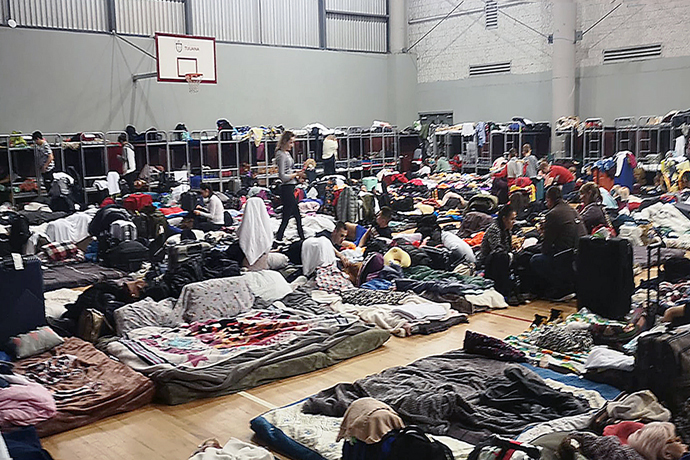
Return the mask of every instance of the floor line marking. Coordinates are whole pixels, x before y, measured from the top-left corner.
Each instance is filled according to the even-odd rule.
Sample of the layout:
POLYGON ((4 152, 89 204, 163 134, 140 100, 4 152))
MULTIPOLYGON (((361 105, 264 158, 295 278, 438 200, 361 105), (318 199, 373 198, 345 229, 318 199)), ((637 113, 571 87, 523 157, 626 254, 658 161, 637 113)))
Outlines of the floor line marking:
POLYGON ((278 406, 272 404, 262 399, 248 393, 244 391, 240 391, 242 392, 238 392, 239 395, 244 397, 265 407, 272 410, 272 409, 276 409, 278 406))
POLYGON ((486 313, 493 315, 499 316, 511 319, 522 321, 530 323, 532 322, 532 320, 516 317, 511 315, 507 315, 499 313, 493 312, 494 311, 489 311, 486 313))

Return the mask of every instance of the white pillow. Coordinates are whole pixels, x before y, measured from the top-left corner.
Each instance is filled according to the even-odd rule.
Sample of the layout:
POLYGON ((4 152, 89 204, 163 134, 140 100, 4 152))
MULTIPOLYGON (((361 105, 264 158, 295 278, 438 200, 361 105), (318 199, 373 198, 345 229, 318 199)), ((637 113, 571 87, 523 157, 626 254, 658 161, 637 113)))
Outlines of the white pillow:
POLYGON ((452 251, 457 250, 464 256, 465 262, 474 263, 476 262, 476 258, 474 253, 471 247, 467 243, 454 233, 443 231, 441 237, 442 235, 442 242, 444 246, 452 251))
POLYGON ((273 302, 281 299, 292 292, 291 287, 280 273, 269 270, 264 270, 255 272, 248 272, 241 276, 247 283, 250 290, 256 297, 260 297, 267 302, 273 302))

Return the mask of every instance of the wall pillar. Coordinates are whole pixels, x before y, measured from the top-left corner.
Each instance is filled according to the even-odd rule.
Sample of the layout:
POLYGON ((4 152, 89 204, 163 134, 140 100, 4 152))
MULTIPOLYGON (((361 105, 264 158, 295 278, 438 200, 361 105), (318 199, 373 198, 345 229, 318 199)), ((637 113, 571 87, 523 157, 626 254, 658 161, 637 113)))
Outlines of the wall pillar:
POLYGON ((407 11, 407 0, 388 0, 389 26, 389 51, 394 54, 402 53, 407 47, 408 36, 407 35, 408 26, 407 11))
MULTIPOLYGON (((560 117, 577 115, 575 111, 576 91, 576 82, 575 35, 577 11, 576 6, 576 0, 553 0, 553 16, 554 20, 552 64, 552 129, 555 129, 555 122, 560 117)), ((552 141, 556 139, 554 135, 552 141)))

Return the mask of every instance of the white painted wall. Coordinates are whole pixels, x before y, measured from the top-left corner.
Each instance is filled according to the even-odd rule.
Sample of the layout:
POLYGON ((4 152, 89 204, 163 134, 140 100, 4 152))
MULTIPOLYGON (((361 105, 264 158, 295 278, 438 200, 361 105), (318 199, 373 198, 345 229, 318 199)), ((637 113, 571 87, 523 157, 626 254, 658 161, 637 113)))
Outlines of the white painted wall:
MULTIPOLYGON (((373 120, 386 120, 406 127, 416 118, 416 105, 390 101, 400 93, 413 95, 416 88, 416 72, 414 59, 404 55, 391 64, 391 56, 385 55, 226 44, 217 44, 218 85, 203 85, 199 94, 190 95, 186 84, 158 83, 155 78, 132 83, 131 74, 155 71, 155 61, 111 35, 0 27, 0 132, 41 130, 45 132, 60 132, 121 130, 130 123, 143 130, 151 126, 171 131, 178 122, 185 122, 190 129, 214 129, 217 118, 226 118, 235 125, 281 124, 287 127, 301 127, 316 120, 330 126, 351 125, 369 126, 373 120)), ((134 43, 154 53, 154 39, 129 37, 134 43)))
MULTIPOLYGON (((551 61, 552 47, 545 38, 501 13, 498 17, 499 29, 485 30, 482 0, 466 0, 455 14, 415 47, 418 71, 418 111, 454 110, 456 121, 489 119, 501 121, 515 114, 548 121, 551 117, 551 92, 544 83, 551 78, 551 61), (512 61, 512 74, 492 77, 468 77, 469 65, 494 63, 512 61)), ((690 22, 690 0, 622 0, 622 6, 587 34, 576 46, 576 63, 578 70, 576 85, 576 114, 583 118, 595 116, 602 117, 610 124, 615 117, 664 114, 671 109, 684 109, 690 106, 690 92, 683 90, 690 76, 690 43, 686 27, 690 22), (603 50, 623 47, 662 43, 662 57, 646 61, 603 65, 603 50)), ((553 0, 518 1, 514 0, 498 0, 500 10, 546 35, 553 32, 553 0)), ((454 0, 410 0, 409 42, 413 43, 439 21, 418 22, 420 18, 443 17, 458 3, 454 0)), ((585 30, 619 3, 608 0, 577 0, 577 30, 585 30)))

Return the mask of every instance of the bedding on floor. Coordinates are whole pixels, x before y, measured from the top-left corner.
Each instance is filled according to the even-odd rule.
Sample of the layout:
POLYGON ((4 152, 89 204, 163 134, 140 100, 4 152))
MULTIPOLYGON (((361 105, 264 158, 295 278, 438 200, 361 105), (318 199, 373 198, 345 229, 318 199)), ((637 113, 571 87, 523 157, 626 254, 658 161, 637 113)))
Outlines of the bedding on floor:
POLYGON ((36 425, 39 435, 46 436, 76 428, 119 413, 131 411, 150 403, 154 395, 154 385, 149 379, 118 362, 113 360, 89 343, 77 338, 65 338, 64 343, 47 352, 15 362, 14 372, 42 385, 49 390, 56 402, 57 414, 53 417, 36 425))
MULTIPOLYGON (((343 415, 306 414, 305 405, 321 397, 322 393, 289 405, 269 411, 251 421, 251 427, 261 439, 269 443, 271 447, 296 459, 305 460, 340 460, 342 456, 342 441, 336 441, 343 415)), ((455 351, 420 361, 432 360, 427 363, 433 369, 434 365, 444 363, 437 358, 445 358, 445 365, 440 366, 444 375, 451 374, 453 368, 452 363, 457 360, 459 364, 457 378, 469 378, 474 360, 478 365, 476 371, 480 373, 491 368, 490 364, 505 365, 503 369, 514 367, 525 370, 532 376, 539 375, 548 389, 570 395, 575 401, 589 401, 590 407, 581 413, 540 423, 524 425, 519 434, 531 439, 545 432, 550 432, 559 427, 582 427, 604 403, 617 397, 621 393, 613 387, 588 381, 572 375, 565 375, 545 369, 535 368, 531 366, 502 363, 466 355, 459 351, 455 351)), ((449 436, 431 435, 445 444, 452 450, 455 460, 466 459, 474 446, 467 442, 449 436)), ((397 384, 391 381, 377 380, 365 386, 380 397, 387 392, 387 387, 405 386, 409 380, 397 384)), ((480 391, 481 384, 471 377, 468 382, 471 391, 480 391)), ((409 366, 389 370, 408 368, 412 373, 421 371, 418 361, 409 366)), ((401 401, 402 406, 409 408, 413 406, 415 398, 411 401, 401 401)), ((430 417, 436 417, 439 413, 429 410, 430 417)), ((427 384, 432 382, 429 376, 427 384)), ((411 422, 403 416, 405 422, 411 422)), ((394 372, 390 377, 400 373, 394 372)), ((462 394, 468 394, 463 390, 462 394)), ((402 398, 402 392, 398 395, 402 398)))
POLYGON ((52 291, 64 288, 70 288, 83 287, 107 280, 114 280, 123 278, 127 276, 125 272, 89 262, 51 267, 43 267, 44 291, 52 291))
POLYGON ((175 327, 147 327, 131 330, 122 338, 107 345, 107 350, 122 362, 149 377, 156 383, 158 395, 167 404, 178 404, 198 398, 224 395, 260 385, 278 379, 313 371, 372 350, 382 345, 391 336, 388 332, 365 325, 354 316, 325 313, 307 294, 299 291, 271 304, 258 300, 252 309, 242 312, 231 318, 205 320, 175 327))

